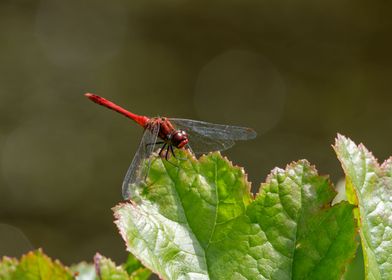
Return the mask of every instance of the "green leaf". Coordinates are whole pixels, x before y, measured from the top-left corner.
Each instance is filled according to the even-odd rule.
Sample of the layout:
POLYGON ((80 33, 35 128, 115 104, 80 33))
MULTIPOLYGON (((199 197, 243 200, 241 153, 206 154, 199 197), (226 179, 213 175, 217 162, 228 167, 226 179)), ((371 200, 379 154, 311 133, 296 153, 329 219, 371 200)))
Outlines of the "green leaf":
MULTIPOLYGON (((286 170, 274 169, 254 200, 250 192, 250 186, 242 169, 234 166, 218 153, 213 153, 196 160, 186 152, 178 151, 178 161, 172 158, 169 162, 154 156, 146 183, 131 186, 134 194, 130 202, 121 204, 114 208, 116 223, 127 245, 128 250, 141 260, 143 264, 164 279, 330 279, 340 279, 348 262, 353 258, 357 244, 355 240, 355 224, 352 213, 352 206, 345 202, 340 203, 332 208, 330 204, 336 193, 326 178, 318 176, 316 170, 306 161, 299 161, 288 166, 286 170)), ((149 164, 145 163, 143 169, 149 164)))
POLYGON ((149 269, 145 268, 140 268, 136 270, 130 275, 130 279, 133 280, 146 280, 150 279, 150 277, 152 273, 149 269))
MULTIPOLYGON (((357 250, 356 255, 353 261, 349 264, 345 273, 343 276, 342 280, 352 280, 365 279, 364 269, 363 258, 362 249, 360 245, 357 250)), ((359 235, 357 239, 360 239, 359 235)))
POLYGON ((23 256, 17 266, 13 273, 11 279, 16 280, 46 280, 57 279, 61 280, 74 279, 72 273, 58 261, 52 261, 50 258, 43 254, 42 250, 38 250, 33 252, 30 252, 23 256))
POLYGON ((96 274, 95 266, 92 264, 84 262, 80 262, 82 263, 79 263, 70 267, 70 270, 73 271, 76 276, 76 280, 97 280, 99 279, 97 275, 96 274))
POLYGON ((338 135, 334 148, 345 172, 348 196, 353 198, 349 201, 358 206, 357 213, 363 250, 365 266, 365 274, 368 279, 391 279, 392 271, 392 168, 392 159, 387 160, 380 166, 375 158, 362 144, 358 146, 352 141, 344 136, 338 135))
POLYGON ((30 252, 23 256, 19 262, 16 258, 3 257, 0 262, 0 280, 14 280, 23 279, 30 280, 65 279, 88 280, 120 280, 124 279, 135 280, 148 280, 152 272, 147 269, 136 259, 131 254, 126 263, 122 266, 117 266, 109 259, 97 254, 94 259, 95 265, 84 262, 74 265, 69 269, 57 261, 53 262, 50 258, 43 254, 41 250, 38 251, 30 252))
POLYGON ((127 272, 124 268, 120 266, 116 266, 115 263, 108 258, 106 258, 97 253, 94 258, 94 261, 98 277, 102 280, 126 280, 130 279, 127 272))
POLYGON ((131 254, 130 253, 126 262, 123 266, 124 268, 131 277, 131 279, 136 280, 148 280, 151 274, 151 271, 145 268, 138 259, 137 259, 131 254))
POLYGON ((16 269, 18 262, 16 259, 7 257, 3 257, 0 262, 0 279, 3 280, 9 280, 13 279, 11 277, 16 269))

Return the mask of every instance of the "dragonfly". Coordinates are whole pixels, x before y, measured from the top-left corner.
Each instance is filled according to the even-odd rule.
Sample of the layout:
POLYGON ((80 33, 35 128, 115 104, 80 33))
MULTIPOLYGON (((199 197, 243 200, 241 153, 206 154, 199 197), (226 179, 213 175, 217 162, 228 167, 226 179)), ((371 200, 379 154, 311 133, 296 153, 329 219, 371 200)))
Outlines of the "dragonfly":
POLYGON ((194 154, 201 154, 213 151, 223 151, 233 146, 237 140, 248 140, 256 138, 256 132, 251 128, 236 126, 216 124, 196 120, 176 118, 158 117, 149 117, 135 114, 104 98, 92 93, 86 93, 85 96, 92 101, 100 105, 115 111, 132 120, 144 128, 144 132, 140 144, 128 169, 122 184, 122 194, 124 199, 128 200, 131 195, 130 187, 134 184, 139 183, 145 179, 148 173, 151 163, 153 153, 156 145, 161 145, 158 155, 168 161, 170 155, 176 158, 175 149, 187 149, 194 154), (149 160, 147 169, 143 172, 140 166, 145 160, 149 160))

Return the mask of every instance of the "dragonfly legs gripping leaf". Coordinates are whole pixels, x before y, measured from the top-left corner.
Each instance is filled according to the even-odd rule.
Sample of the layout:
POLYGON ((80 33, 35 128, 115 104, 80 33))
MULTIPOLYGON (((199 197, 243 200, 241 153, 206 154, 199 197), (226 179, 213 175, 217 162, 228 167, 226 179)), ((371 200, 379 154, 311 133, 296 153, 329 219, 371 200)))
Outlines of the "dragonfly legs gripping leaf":
POLYGON ((172 144, 162 141, 158 141, 160 142, 152 143, 148 143, 147 142, 146 147, 152 145, 158 145, 163 144, 158 154, 160 158, 165 158, 166 161, 176 167, 178 167, 179 166, 170 161, 170 154, 172 154, 175 159, 179 159, 176 155, 172 144))
POLYGON ((172 144, 168 143, 164 143, 160 150, 159 155, 162 159, 164 157, 166 161, 176 167, 178 167, 178 165, 174 163, 169 160, 170 158, 170 153, 172 154, 175 159, 177 159, 176 154, 175 156, 174 150, 172 144))

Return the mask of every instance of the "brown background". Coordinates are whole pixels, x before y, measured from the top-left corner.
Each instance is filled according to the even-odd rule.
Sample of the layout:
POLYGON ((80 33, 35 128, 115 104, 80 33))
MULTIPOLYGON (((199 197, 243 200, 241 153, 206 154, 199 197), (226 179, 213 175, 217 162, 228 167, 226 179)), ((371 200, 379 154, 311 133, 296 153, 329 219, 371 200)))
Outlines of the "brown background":
POLYGON ((84 92, 94 92, 110 99, 137 113, 180 117, 253 127, 259 134, 255 141, 239 143, 226 153, 234 163, 245 167, 255 190, 274 166, 282 167, 294 160, 305 158, 314 163, 322 174, 330 174, 335 182, 342 177, 342 171, 331 147, 337 132, 343 133, 358 142, 364 142, 381 160, 391 155, 392 123, 392 76, 391 4, 386 1, 214 1, 118 1, 2 0, 0 5, 0 254, 17 256, 32 248, 43 247, 48 254, 68 264, 91 259, 96 250, 121 263, 125 257, 124 246, 115 228, 110 208, 119 202, 122 178, 138 145, 142 130, 130 121, 91 103, 82 96, 84 92))

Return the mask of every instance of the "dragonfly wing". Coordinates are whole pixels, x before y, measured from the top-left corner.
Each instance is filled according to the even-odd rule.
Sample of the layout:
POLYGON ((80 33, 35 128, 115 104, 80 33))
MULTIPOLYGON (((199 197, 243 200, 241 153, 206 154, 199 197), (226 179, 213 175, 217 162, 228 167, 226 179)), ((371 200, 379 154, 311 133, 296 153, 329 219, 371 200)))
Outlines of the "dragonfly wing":
POLYGON ((257 134, 253 129, 245 127, 226 125, 216 124, 200 121, 186 119, 170 118, 170 121, 174 124, 182 128, 187 128, 200 134, 210 138, 225 139, 230 139, 235 141, 238 140, 247 140, 254 139, 257 134))
POLYGON ((131 195, 131 185, 143 181, 148 173, 151 162, 151 157, 147 169, 142 166, 144 160, 150 157, 154 150, 156 142, 160 127, 158 123, 154 123, 147 127, 146 127, 140 144, 130 165, 125 176, 122 187, 122 195, 125 200, 129 199, 131 195))
POLYGON ((235 143, 233 140, 229 139, 224 139, 210 138, 198 133, 194 131, 188 130, 185 128, 180 128, 182 129, 186 131, 187 131, 189 139, 190 139, 190 144, 194 153, 199 154, 207 153, 213 151, 222 151, 228 149, 234 145, 235 143))
POLYGON ((170 118, 170 120, 177 128, 185 130, 188 134, 192 145, 196 152, 202 153, 216 150, 220 151, 225 150, 233 146, 235 141, 240 140, 248 140, 256 137, 256 132, 250 128, 235 126, 216 124, 200 121, 185 119, 170 118))

